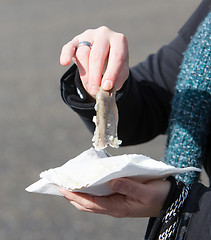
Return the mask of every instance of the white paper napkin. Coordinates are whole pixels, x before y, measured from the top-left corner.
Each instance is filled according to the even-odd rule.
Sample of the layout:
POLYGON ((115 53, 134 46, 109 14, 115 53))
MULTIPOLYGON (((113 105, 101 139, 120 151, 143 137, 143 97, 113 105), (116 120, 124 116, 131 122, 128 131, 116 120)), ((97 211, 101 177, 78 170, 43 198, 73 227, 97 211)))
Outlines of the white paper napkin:
POLYGON ((45 171, 40 174, 40 180, 26 188, 26 191, 40 193, 44 194, 61 195, 59 191, 60 186, 65 188, 71 191, 87 193, 100 196, 112 194, 113 193, 109 186, 109 181, 116 178, 123 177, 130 177, 137 178, 142 182, 155 179, 162 179, 172 175, 193 171, 201 171, 200 169, 192 167, 182 168, 177 168, 167 165, 161 161, 157 161, 143 155, 133 154, 107 157, 104 151, 97 151, 92 148, 82 153, 73 159, 69 161, 60 167, 59 167, 45 171))

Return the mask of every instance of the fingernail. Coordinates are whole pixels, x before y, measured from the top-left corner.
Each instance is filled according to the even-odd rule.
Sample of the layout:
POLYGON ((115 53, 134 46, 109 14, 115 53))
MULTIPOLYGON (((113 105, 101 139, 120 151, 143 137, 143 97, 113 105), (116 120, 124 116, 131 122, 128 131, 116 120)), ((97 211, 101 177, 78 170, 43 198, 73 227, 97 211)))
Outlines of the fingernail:
POLYGON ((123 186, 123 182, 119 180, 115 180, 111 182, 111 187, 113 191, 119 191, 122 187, 123 186))
POLYGON ((105 90, 110 90, 112 87, 112 81, 110 80, 104 80, 102 84, 102 88, 105 90))

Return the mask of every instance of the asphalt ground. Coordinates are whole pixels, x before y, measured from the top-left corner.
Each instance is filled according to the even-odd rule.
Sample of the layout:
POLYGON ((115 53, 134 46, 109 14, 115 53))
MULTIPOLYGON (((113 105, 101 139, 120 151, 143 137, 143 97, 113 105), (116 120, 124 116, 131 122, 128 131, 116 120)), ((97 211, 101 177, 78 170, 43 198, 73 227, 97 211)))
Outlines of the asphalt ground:
MULTIPOLYGON (((116 31, 124 33, 128 38, 130 53, 130 66, 145 59, 147 55, 154 52, 161 46, 172 40, 176 35, 178 30, 187 19, 200 1, 196 0, 176 0, 172 1, 162 0, 129 0, 111 0, 105 1, 95 0, 79 1, 65 0, 60 1, 52 0, 38 0, 34 1, 26 0, 0 0, 0 63, 1 86, 0 91, 0 232, 0 240, 80 240, 84 239, 109 240, 143 239, 148 219, 116 219, 111 217, 80 212, 72 207, 66 200, 60 197, 26 193, 24 189, 39 178, 39 174, 43 170, 59 166, 90 147, 92 137, 77 115, 64 104, 60 97, 59 82, 61 75, 68 69, 59 65, 59 56, 62 45, 84 30, 105 25, 116 31)), ((142 153, 159 160, 163 157, 166 136, 161 136, 148 143, 137 146, 122 148, 113 154, 130 153, 142 153)))

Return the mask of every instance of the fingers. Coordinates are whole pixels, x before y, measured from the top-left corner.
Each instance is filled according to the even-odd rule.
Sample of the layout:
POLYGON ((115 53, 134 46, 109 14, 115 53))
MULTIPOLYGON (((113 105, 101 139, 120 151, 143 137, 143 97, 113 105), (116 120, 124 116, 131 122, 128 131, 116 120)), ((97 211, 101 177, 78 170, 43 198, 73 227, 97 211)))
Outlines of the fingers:
POLYGON ((106 35, 102 34, 98 34, 95 39, 95 41, 93 45, 90 53, 89 64, 89 90, 92 95, 96 95, 98 91, 101 84, 103 74, 104 66, 104 65, 109 54, 109 41, 105 38, 103 37, 106 35))
POLYGON ((101 84, 104 90, 110 90, 115 86, 119 90, 127 78, 129 74, 128 53, 128 46, 127 41, 124 35, 112 31, 106 27, 101 27, 94 30, 90 29, 81 34, 77 36, 63 47, 60 58, 60 62, 64 67, 70 64, 72 60, 76 59, 76 63, 78 67, 80 76, 83 84, 86 90, 92 95, 96 95, 101 84), (91 49, 86 46, 81 47, 77 49, 77 46, 80 41, 89 41, 92 45, 91 49), (104 72, 104 66, 108 60, 107 68, 104 72))
POLYGON ((145 183, 143 183, 129 179, 125 178, 122 178, 111 181, 110 186, 112 190, 124 195, 131 201, 132 199, 132 206, 130 203, 128 206, 128 215, 135 217, 156 217, 159 213, 168 195, 170 188, 170 182, 165 180, 155 180, 145 183))
POLYGON ((156 180, 150 181, 146 183, 141 183, 140 181, 127 178, 121 178, 110 181, 110 185, 111 189, 116 192, 132 197, 136 199, 140 199, 144 202, 149 202, 147 203, 153 202, 156 198, 160 198, 163 202, 168 194, 170 187, 170 183, 169 181, 161 180, 156 180))
POLYGON ((121 217, 125 217, 126 215, 125 200, 125 196, 119 194, 108 196, 100 196, 102 197, 87 195, 89 194, 78 193, 74 193, 66 190, 62 188, 60 188, 60 192, 64 195, 71 204, 79 210, 92 213, 105 214, 111 216, 120 218, 121 217))
POLYGON ((163 180, 156 180, 149 182, 143 184, 143 183, 126 178, 120 178, 111 181, 110 186, 116 193, 112 195, 100 197, 82 193, 74 193, 61 188, 60 191, 77 209, 88 212, 104 214, 119 218, 126 217, 156 217, 159 213, 168 194, 170 187, 170 182, 163 180))
MULTIPOLYGON (((69 200, 71 204, 75 206, 77 209, 88 212, 92 212, 96 213, 100 212, 103 213, 104 211, 104 207, 99 204, 98 203, 97 198, 93 196, 87 194, 81 193, 71 192, 62 188, 60 188, 60 192, 69 200)), ((99 200, 102 201, 102 200, 103 199, 99 200)))
POLYGON ((110 186, 113 191, 129 196, 137 198, 138 198, 140 194, 143 199, 143 195, 145 195, 145 189, 144 184, 136 182, 130 179, 126 178, 120 178, 118 179, 113 180, 110 182, 110 186))
POLYGON ((108 62, 107 67, 102 80, 102 86, 104 90, 109 90, 115 86, 118 91, 122 86, 124 82, 128 77, 129 73, 129 66, 128 45, 126 37, 122 34, 116 33, 116 37, 111 39, 110 44, 110 49, 108 62))
POLYGON ((77 36, 74 39, 63 46, 60 57, 60 61, 61 65, 65 66, 69 65, 72 61, 77 65, 82 82, 82 83, 84 87, 88 92, 89 72, 89 57, 91 48, 87 45, 83 45, 79 47, 77 47, 79 43, 80 42, 85 40, 91 43, 91 46, 93 42, 92 37, 92 30, 88 30, 84 32, 84 33, 77 36))
POLYGON ((60 64, 64 66, 66 66, 70 64, 72 60, 73 56, 74 57, 76 50, 79 40, 76 38, 74 38, 74 39, 63 46, 60 56, 60 64))
POLYGON ((76 64, 77 64, 80 76, 83 85, 87 92, 88 90, 89 92, 89 63, 90 49, 91 51, 90 47, 86 46, 82 46, 78 48, 75 55, 76 57, 76 64))

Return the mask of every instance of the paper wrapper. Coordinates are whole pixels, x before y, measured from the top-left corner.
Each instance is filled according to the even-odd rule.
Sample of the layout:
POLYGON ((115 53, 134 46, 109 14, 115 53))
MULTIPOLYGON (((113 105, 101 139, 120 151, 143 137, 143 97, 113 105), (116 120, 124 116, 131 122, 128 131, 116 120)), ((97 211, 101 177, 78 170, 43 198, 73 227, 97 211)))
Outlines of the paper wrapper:
POLYGON ((193 167, 181 168, 177 168, 167 165, 161 161, 157 161, 145 156, 136 154, 132 154, 108 157, 104 151, 97 151, 91 148, 83 153, 59 167, 45 171, 40 174, 40 180, 26 188, 26 191, 40 193, 44 194, 61 195, 59 191, 59 186, 75 192, 81 192, 99 196, 108 195, 113 193, 109 186, 109 181, 116 178, 123 177, 128 177, 136 179, 143 182, 155 179, 163 179, 171 175, 174 175, 191 171, 201 171, 200 169, 193 167))

